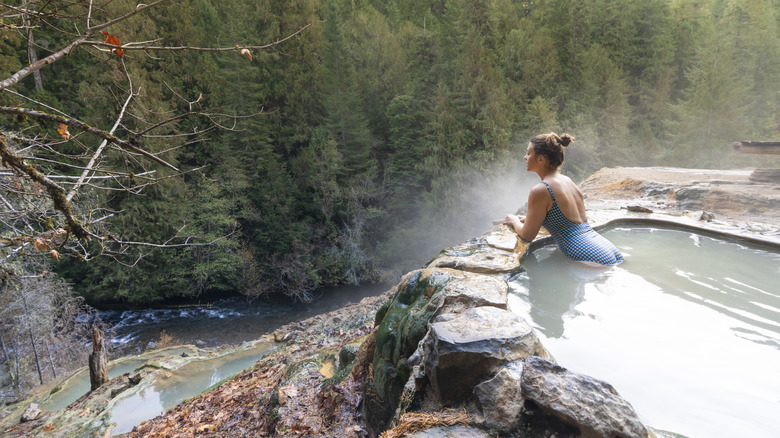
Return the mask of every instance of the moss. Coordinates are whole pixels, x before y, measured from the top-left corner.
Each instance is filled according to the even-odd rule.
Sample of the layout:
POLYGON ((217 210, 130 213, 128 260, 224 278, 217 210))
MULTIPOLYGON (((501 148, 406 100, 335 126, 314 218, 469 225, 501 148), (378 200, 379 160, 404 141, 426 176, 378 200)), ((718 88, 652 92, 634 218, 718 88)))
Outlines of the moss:
POLYGON ((382 403, 375 406, 385 405, 380 408, 383 412, 375 412, 370 416, 378 422, 377 427, 382 430, 401 398, 404 385, 412 373, 407 360, 427 331, 429 320, 438 307, 434 303, 434 298, 445 286, 451 278, 447 272, 438 270, 420 270, 409 276, 398 288, 394 296, 382 309, 383 316, 378 326, 376 342, 376 350, 372 364, 373 368, 373 389, 382 403))
MULTIPOLYGON (((273 408, 270 412, 268 419, 269 419, 269 424, 267 429, 272 431, 275 430, 277 424, 280 418, 279 410, 278 406, 273 408)), ((271 400, 275 403, 278 403, 278 399, 274 400, 271 400)))

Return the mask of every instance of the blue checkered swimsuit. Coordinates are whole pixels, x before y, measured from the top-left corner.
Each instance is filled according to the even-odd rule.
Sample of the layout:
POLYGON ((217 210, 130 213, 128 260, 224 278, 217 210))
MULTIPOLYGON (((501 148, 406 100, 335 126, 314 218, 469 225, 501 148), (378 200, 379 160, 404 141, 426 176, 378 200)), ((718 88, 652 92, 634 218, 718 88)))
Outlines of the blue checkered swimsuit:
POLYGON ((544 228, 551 234, 559 249, 567 256, 578 261, 586 261, 598 263, 604 265, 614 265, 624 261, 622 254, 612 243, 592 229, 588 222, 576 223, 566 218, 555 201, 555 197, 551 188, 547 183, 542 181, 548 189, 553 201, 553 207, 546 214, 543 224, 544 228))

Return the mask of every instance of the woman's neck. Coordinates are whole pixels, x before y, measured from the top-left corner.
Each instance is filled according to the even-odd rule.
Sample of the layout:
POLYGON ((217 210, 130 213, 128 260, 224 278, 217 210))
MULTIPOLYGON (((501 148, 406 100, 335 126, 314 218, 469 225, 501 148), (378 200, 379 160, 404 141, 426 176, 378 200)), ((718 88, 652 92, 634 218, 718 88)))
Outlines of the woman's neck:
POLYGON ((547 177, 552 177, 559 173, 559 169, 557 168, 549 168, 545 167, 545 168, 537 170, 536 172, 540 177, 543 182, 547 177))

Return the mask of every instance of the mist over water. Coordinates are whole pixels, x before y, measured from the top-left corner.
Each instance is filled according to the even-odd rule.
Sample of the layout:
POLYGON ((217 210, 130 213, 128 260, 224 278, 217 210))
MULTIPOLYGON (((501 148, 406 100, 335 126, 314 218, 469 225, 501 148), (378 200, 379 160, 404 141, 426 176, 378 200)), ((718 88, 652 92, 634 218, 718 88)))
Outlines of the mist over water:
POLYGON ((391 283, 410 270, 418 269, 445 248, 453 246, 479 236, 491 229, 494 221, 503 219, 508 213, 514 213, 526 203, 529 191, 539 180, 537 175, 526 170, 522 155, 516 153, 509 165, 504 162, 496 164, 492 169, 482 171, 468 170, 451 179, 451 183, 446 189, 447 203, 448 207, 436 208, 424 208, 417 213, 417 218, 406 230, 395 230, 393 236, 384 249, 385 254, 381 264, 392 267, 397 277, 388 279, 391 283))

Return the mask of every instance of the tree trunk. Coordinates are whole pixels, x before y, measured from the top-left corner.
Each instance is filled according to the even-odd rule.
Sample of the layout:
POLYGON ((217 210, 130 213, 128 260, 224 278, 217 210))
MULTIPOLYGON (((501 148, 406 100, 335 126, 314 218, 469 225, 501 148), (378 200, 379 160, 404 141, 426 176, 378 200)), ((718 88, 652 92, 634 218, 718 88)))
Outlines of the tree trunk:
MULTIPOLYGON (((27 41, 28 54, 29 64, 33 64, 38 61, 37 54, 34 44, 34 39, 33 35, 32 28, 29 23, 29 20, 26 14, 23 14, 24 19, 27 26, 28 26, 27 41)), ((43 90, 42 82, 42 78, 40 70, 36 70, 33 74, 35 86, 36 90, 43 90)))
POLYGON ((47 341, 46 346, 46 347, 51 368, 54 380, 55 379, 57 378, 56 369, 54 364, 50 346, 50 345, 47 341))
POLYGON ((37 370, 39 377, 40 384, 44 383, 43 381, 42 372, 36 346, 35 341, 31 327, 28 324, 28 331, 34 355, 35 362, 37 370))
POLYGON ((16 336, 14 336, 14 367, 15 373, 12 377, 13 387, 18 393, 20 386, 20 368, 19 353, 19 349, 18 340, 16 336))
POLYGON ((89 367, 90 375, 91 391, 96 389, 108 381, 108 376, 105 351, 103 347, 103 340, 102 335, 97 327, 93 326, 92 334, 93 350, 89 357, 89 367))
POLYGON ((37 370, 39 377, 40 384, 43 384, 42 372, 35 342, 35 338, 33 334, 32 327, 33 322, 30 316, 27 302, 25 292, 26 291, 22 290, 20 295, 22 299, 25 314, 29 337, 34 355, 35 362, 37 370))

